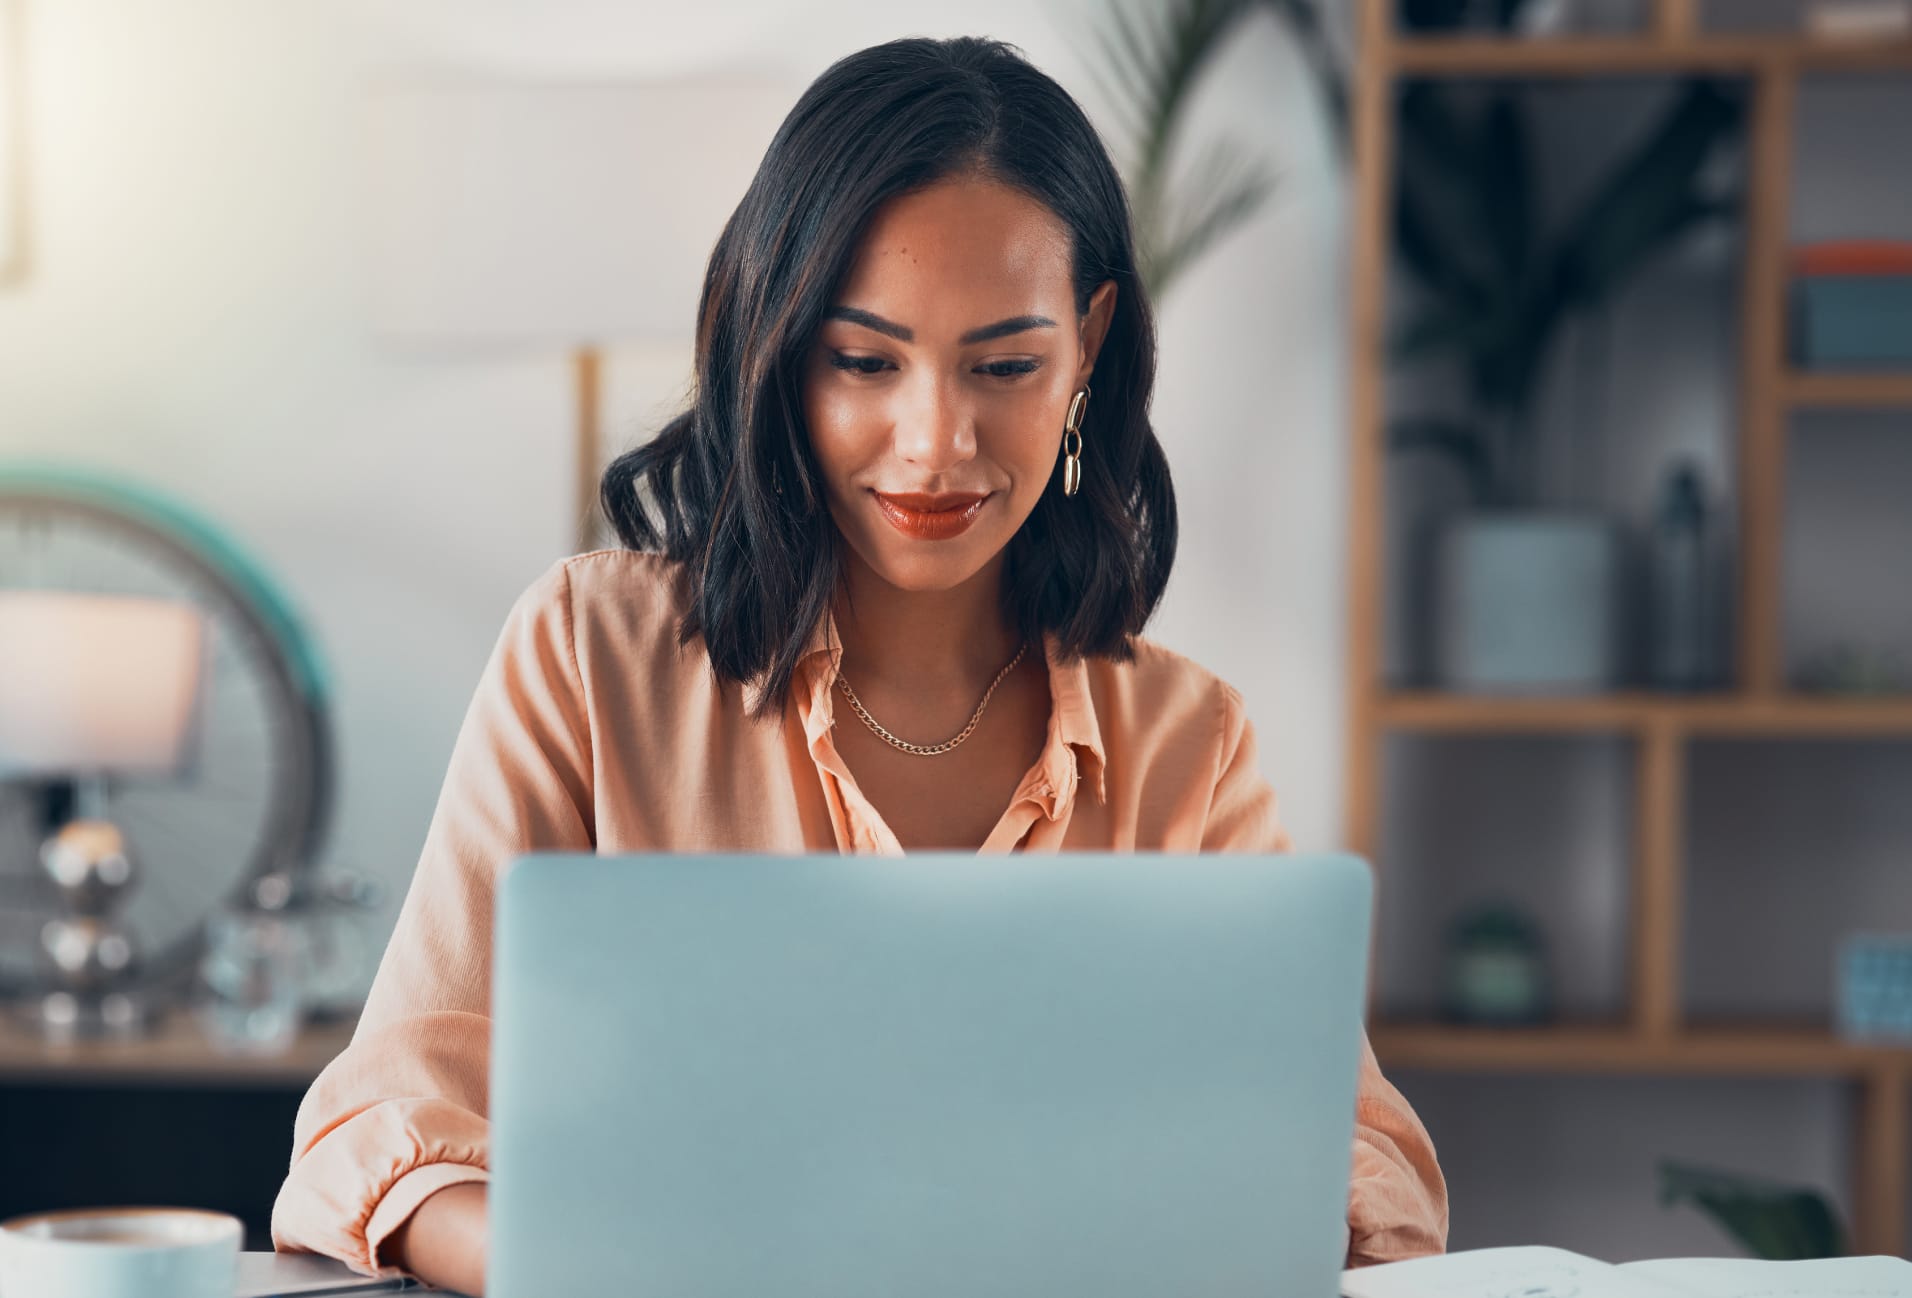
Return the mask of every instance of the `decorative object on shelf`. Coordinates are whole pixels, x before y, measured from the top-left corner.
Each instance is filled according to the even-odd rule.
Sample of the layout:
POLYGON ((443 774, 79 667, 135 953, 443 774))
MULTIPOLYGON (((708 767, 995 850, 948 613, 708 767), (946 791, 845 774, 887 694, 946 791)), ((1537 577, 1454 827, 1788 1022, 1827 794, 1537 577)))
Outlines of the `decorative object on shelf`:
POLYGON ((1739 1173, 1709 1169, 1667 1160, 1659 1163, 1660 1199, 1663 1208, 1691 1202, 1714 1220, 1758 1259, 1782 1261, 1799 1261, 1847 1256, 1847 1234, 1827 1196, 1811 1187, 1781 1183, 1739 1173))
POLYGON ((1912 0, 1812 0, 1806 12, 1806 29, 1815 37, 1832 40, 1891 40, 1912 37, 1912 0))
POLYGON ((1544 224, 1529 139, 1528 112, 1518 89, 1465 87, 1418 79, 1405 85, 1397 110, 1401 147, 1395 214, 1396 249, 1427 302, 1393 339, 1393 355, 1404 364, 1447 361, 1463 379, 1467 413, 1419 415, 1395 420, 1388 435, 1396 452, 1431 451, 1454 465, 1468 486, 1473 507, 1438 529, 1433 640, 1462 650, 1438 655, 1435 680, 1444 687, 1478 690, 1601 689, 1617 679, 1622 554, 1620 529, 1583 511, 1555 508, 1573 494, 1543 482, 1534 399, 1554 341, 1568 318, 1602 306, 1658 253, 1705 224, 1737 210, 1738 194, 1717 192, 1708 163, 1741 130, 1743 94, 1724 83, 1696 79, 1677 89, 1671 106, 1554 232, 1544 224), (1571 637, 1547 631, 1569 598, 1580 601, 1571 637), (1527 639, 1503 653, 1481 643, 1488 627, 1498 636, 1518 627, 1527 639), (1550 665, 1534 656, 1557 649, 1567 656, 1550 665))
POLYGON ((134 931, 118 913, 137 876, 136 846, 110 815, 103 793, 106 780, 136 776, 176 777, 191 761, 205 645, 203 621, 194 607, 183 601, 65 591, 0 589, 0 778, 36 783, 44 838, 37 853, 62 902, 61 911, 46 919, 39 934, 47 990, 32 1011, 48 1034, 65 1036, 131 1032, 144 1025, 148 1007, 133 985, 139 957, 134 931))
MULTIPOLYGON (((127 1026, 156 1017, 191 989, 204 943, 204 918, 269 873, 304 873, 316 860, 330 806, 331 752, 327 697, 312 644, 280 595, 231 542, 179 505, 132 485, 69 468, 0 464, 0 603, 8 629, 0 635, 0 993, 45 1007, 45 975, 34 957, 47 931, 63 960, 98 977, 125 956, 112 990, 128 998, 109 1012, 127 1026), (85 890, 113 881, 123 902, 86 912, 113 925, 99 928, 90 956, 72 931, 46 928, 71 913, 55 888, 22 869, 42 841, 69 824, 108 824, 116 829, 118 846, 99 830, 72 831, 77 854, 46 861, 85 890), (20 634, 29 614, 36 631, 20 634)), ((105 1004, 76 1019, 73 1030, 112 1027, 105 1004)))
POLYGON ((1842 1033, 1849 1038, 1869 1040, 1885 1039, 1912 1044, 1912 935, 1857 934, 1848 937, 1840 944, 1836 975, 1838 1024, 1842 1033))
POLYGON ((1648 622, 1648 673, 1650 682, 1658 689, 1685 691, 1705 689, 1717 683, 1713 609, 1715 596, 1711 560, 1711 517, 1697 465, 1683 460, 1666 477, 1649 545, 1648 568, 1650 611, 1648 622))
POLYGON ((1912 241, 1865 240, 1830 242, 1801 247, 1794 252, 1793 333, 1795 361, 1804 368, 1817 370, 1912 369, 1912 241))
POLYGON ((1456 1022, 1496 1026, 1534 1025, 1551 1018, 1551 984, 1545 940, 1537 923, 1519 908, 1508 903, 1483 906, 1461 916, 1450 927, 1445 957, 1442 1010, 1445 1017, 1456 1022))
POLYGON ((1912 673, 1901 655, 1893 651, 1850 645, 1836 645, 1806 658, 1794 675, 1794 687, 1805 693, 1862 696, 1894 695, 1912 692, 1912 673))
POLYGON ((1436 675, 1443 688, 1464 692, 1557 694, 1607 691, 1621 683, 1621 539, 1616 524, 1598 513, 1536 512, 1498 514, 1482 512, 1451 521, 1437 531, 1434 563, 1436 675))

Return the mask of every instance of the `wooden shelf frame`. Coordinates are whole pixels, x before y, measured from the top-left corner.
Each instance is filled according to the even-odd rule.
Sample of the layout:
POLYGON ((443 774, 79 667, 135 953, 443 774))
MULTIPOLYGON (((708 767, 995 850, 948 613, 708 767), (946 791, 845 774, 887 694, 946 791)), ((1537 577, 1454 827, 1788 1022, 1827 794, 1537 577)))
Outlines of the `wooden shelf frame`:
POLYGON ((1709 35, 1699 28, 1696 0, 1657 0, 1650 28, 1636 36, 1547 40, 1398 37, 1393 27, 1394 0, 1358 0, 1359 66, 1351 98, 1354 163, 1350 313, 1348 654, 1345 843, 1375 862, 1385 889, 1387 862, 1379 858, 1384 744, 1390 734, 1610 734, 1636 744, 1628 1008, 1621 1023, 1505 1031, 1377 1022, 1370 1035, 1382 1064, 1396 1068, 1525 1074, 1814 1078, 1854 1085, 1854 1239, 1861 1252, 1905 1253, 1912 1177, 1912 1047, 1845 1041, 1821 1026, 1689 1024, 1682 1012, 1681 966, 1687 766, 1693 741, 1739 739, 1912 739, 1912 695, 1869 698, 1817 697, 1785 687, 1780 618, 1787 440, 1793 415, 1811 409, 1912 409, 1912 374, 1826 374, 1796 370, 1786 358, 1788 248, 1799 83, 1807 76, 1912 75, 1912 43, 1835 43, 1798 37, 1709 35), (1390 690, 1383 682, 1387 290, 1395 165, 1394 102, 1401 79, 1432 76, 1547 79, 1714 74, 1745 78, 1751 105, 1738 388, 1739 606, 1735 648, 1739 689, 1689 697, 1632 692, 1577 698, 1472 697, 1390 690))
POLYGON ((1579 697, 1530 698, 1462 695, 1437 692, 1395 692, 1378 695, 1374 707, 1377 725, 1389 731, 1508 734, 1529 733, 1614 733, 1639 736, 1663 728, 1687 737, 1912 739, 1912 695, 1818 697, 1797 693, 1761 695, 1746 693, 1681 696, 1630 692, 1579 697))
POLYGON ((1912 1064, 1912 1045, 1844 1040, 1822 1027, 1810 1025, 1719 1025, 1690 1027, 1673 1034, 1655 1033, 1625 1024, 1567 1025, 1528 1029, 1504 1029, 1384 1022, 1373 1025, 1369 1036, 1379 1058, 1385 1065, 1434 1071, 1576 1075, 1738 1076, 1795 1077, 1866 1081, 1879 1077, 1900 1078, 1912 1064))
POLYGON ((1844 373, 1793 371, 1782 377, 1781 389, 1784 400, 1793 410, 1821 408, 1842 409, 1912 409, 1912 372, 1844 373))
POLYGON ((1912 42, 1877 43, 1812 41, 1791 37, 1735 36, 1674 38, 1643 36, 1562 38, 1426 37, 1393 41, 1387 56, 1390 69, 1398 75, 1495 78, 1514 77, 1614 77, 1693 74, 1748 76, 1771 72, 1792 77, 1815 72, 1891 73, 1912 70, 1912 42))

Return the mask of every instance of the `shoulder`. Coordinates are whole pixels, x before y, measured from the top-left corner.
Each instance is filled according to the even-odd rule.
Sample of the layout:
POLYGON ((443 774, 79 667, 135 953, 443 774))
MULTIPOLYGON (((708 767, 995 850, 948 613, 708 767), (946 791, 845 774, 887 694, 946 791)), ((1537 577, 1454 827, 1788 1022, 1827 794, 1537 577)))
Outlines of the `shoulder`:
POLYGON ((520 595, 516 612, 534 617, 561 620, 575 627, 629 631, 660 625, 676 628, 685 604, 679 565, 659 554, 619 549, 607 549, 569 556, 553 562, 520 595))
POLYGON ((1224 711, 1240 711, 1243 698, 1236 688, 1196 661, 1143 636, 1132 638, 1133 657, 1127 661, 1092 659, 1091 674, 1109 687, 1145 701, 1152 707, 1175 711, 1192 710, 1218 716, 1224 711))
POLYGON ((1246 715, 1241 692, 1198 662, 1141 636, 1131 640, 1133 655, 1129 660, 1089 659, 1088 673, 1092 698, 1105 738, 1118 742, 1144 740, 1179 748, 1191 743, 1201 747, 1227 748, 1237 740, 1246 715))
POLYGON ((593 666, 629 669, 634 660, 675 660, 679 655, 679 631, 686 602, 680 565, 659 554, 619 549, 607 549, 569 556, 554 562, 522 592, 512 618, 546 627, 566 643, 588 683, 593 666))

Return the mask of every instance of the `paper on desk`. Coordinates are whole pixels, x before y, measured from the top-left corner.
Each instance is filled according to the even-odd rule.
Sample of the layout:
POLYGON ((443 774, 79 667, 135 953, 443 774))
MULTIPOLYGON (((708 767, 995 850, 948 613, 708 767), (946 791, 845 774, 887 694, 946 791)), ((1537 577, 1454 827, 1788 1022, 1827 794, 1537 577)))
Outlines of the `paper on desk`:
POLYGON ((1683 1292, 1630 1276, 1618 1268, 1566 1250, 1536 1246, 1467 1251, 1344 1272, 1341 1288, 1344 1298, 1688 1298, 1683 1292))
POLYGON ((1630 1263, 1621 1268, 1631 1274, 1644 1276, 1685 1295, 1707 1298, 1912 1298, 1912 1262, 1892 1257, 1875 1256, 1818 1261, 1772 1262, 1737 1259, 1672 1259, 1630 1263))
POLYGON ((1614 1266, 1565 1250, 1543 1247, 1520 1247, 1470 1251, 1345 1272, 1341 1285, 1344 1298, 1912 1298, 1912 1264, 1896 1258, 1876 1257, 1795 1262, 1770 1262, 1740 1259, 1677 1259, 1646 1261, 1614 1266))

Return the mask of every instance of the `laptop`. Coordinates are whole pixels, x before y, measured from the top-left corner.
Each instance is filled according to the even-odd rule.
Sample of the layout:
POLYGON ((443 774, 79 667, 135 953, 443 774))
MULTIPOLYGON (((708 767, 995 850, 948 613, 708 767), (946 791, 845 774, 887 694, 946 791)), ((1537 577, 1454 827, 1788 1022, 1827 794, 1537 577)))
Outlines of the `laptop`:
POLYGON ((592 856, 522 857, 501 883, 494 973, 488 1295, 504 1298, 596 1293, 658 1298, 1233 1298, 1334 1294, 1342 1267, 1371 900, 1371 872, 1354 856, 1220 855, 592 856))

